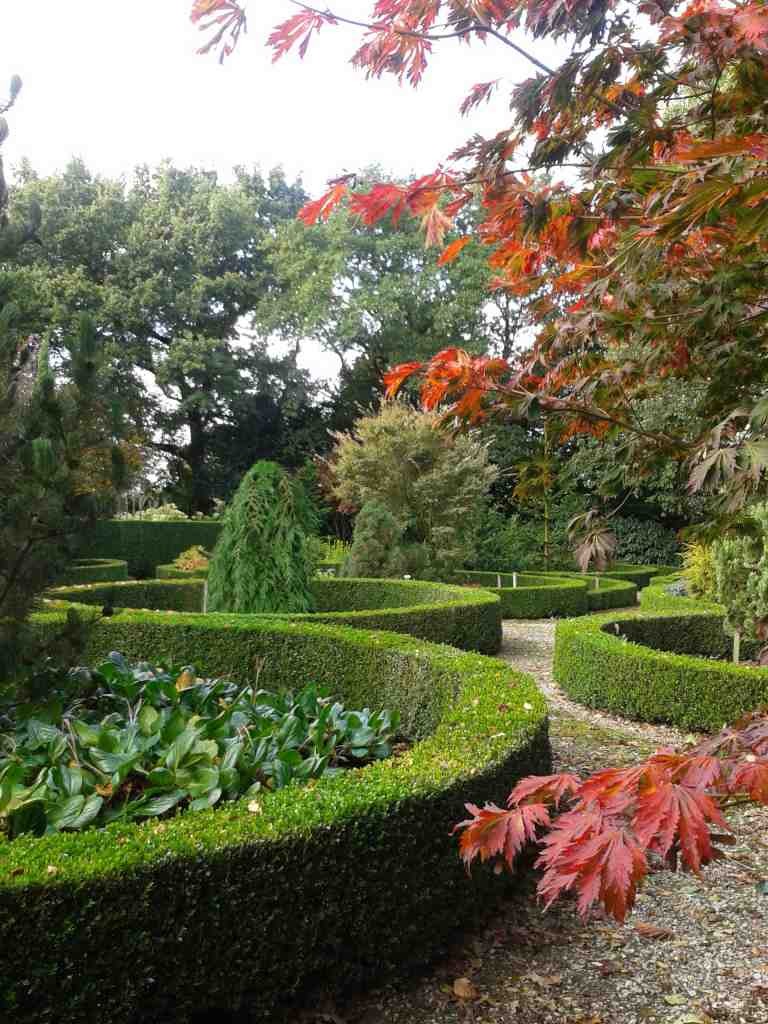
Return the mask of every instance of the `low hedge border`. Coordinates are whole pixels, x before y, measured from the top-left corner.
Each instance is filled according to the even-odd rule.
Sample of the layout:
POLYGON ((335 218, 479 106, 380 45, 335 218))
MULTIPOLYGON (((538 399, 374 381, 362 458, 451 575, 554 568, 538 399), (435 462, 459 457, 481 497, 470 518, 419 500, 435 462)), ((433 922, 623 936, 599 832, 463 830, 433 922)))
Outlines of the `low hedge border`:
POLYGON ((672 567, 641 565, 633 565, 617 563, 604 572, 584 574, 576 571, 555 571, 537 570, 540 575, 547 576, 572 578, 570 577, 599 576, 601 580, 607 578, 632 582, 640 589, 649 585, 650 581, 661 573, 673 573, 677 571, 672 567))
POLYGON ((557 623, 553 676, 567 695, 582 704, 645 722, 663 722, 687 730, 712 732, 768 701, 768 670, 738 666, 712 658, 727 657, 731 642, 723 631, 722 616, 703 609, 691 614, 651 614, 640 612, 609 615, 557 623))
POLYGON ((197 544, 208 550, 213 550, 221 529, 221 522, 216 520, 189 520, 158 522, 138 520, 98 520, 82 540, 78 554, 82 558, 90 557, 127 559, 130 576, 149 577, 155 576, 156 565, 172 563, 179 554, 197 544))
MULTIPOLYGON (((275 618, 350 626, 368 630, 382 629, 412 635, 422 639, 489 654, 497 653, 502 643, 501 604, 498 596, 482 591, 469 591, 461 587, 418 581, 316 577, 312 587, 318 610, 309 614, 239 615, 216 613, 193 618, 198 622, 216 621, 226 630, 231 625, 275 618)), ((201 613, 205 581, 198 579, 182 580, 153 580, 72 588, 57 588, 47 593, 54 600, 127 609, 150 609, 138 618, 131 617, 135 635, 124 653, 143 658, 149 649, 164 653, 144 637, 159 617, 164 621, 168 611, 201 613)), ((184 653, 184 645, 194 641, 184 639, 173 649, 181 657, 193 657, 184 653)), ((180 634, 185 637, 188 631, 186 620, 180 634)), ((118 617, 125 623, 127 612, 118 617)))
POLYGON ((209 570, 206 568, 194 570, 188 570, 180 569, 172 563, 156 566, 155 575, 156 579, 181 579, 185 580, 194 579, 207 579, 209 570))
MULTIPOLYGON (((138 1018, 182 1024, 204 1011, 242 1013, 251 1021, 275 1021, 281 1003, 319 988, 339 990, 420 965, 442 952, 459 927, 496 906, 507 887, 489 871, 477 870, 467 879, 449 831, 467 801, 501 800, 518 777, 550 771, 545 703, 533 680, 497 660, 426 644, 395 634, 262 620, 248 627, 249 661, 239 663, 241 674, 256 656, 267 659, 261 681, 273 689, 315 679, 351 705, 400 709, 414 746, 403 755, 302 788, 267 792, 254 804, 244 802, 155 822, 39 838, 25 837, 0 846, 0 1015, 20 1024, 52 1024, 66 1014, 67 1024, 134 1024, 138 1018)), ((195 616, 186 636, 201 636, 209 672, 228 672, 231 656, 218 658, 221 631, 195 616)), ((121 646, 122 617, 100 625, 98 647, 121 646)), ((168 622, 158 615, 144 656, 160 651, 168 622)), ((37 616, 60 621, 60 613, 37 616)))
POLYGON ((128 567, 126 561, 118 559, 108 559, 95 558, 91 559, 78 559, 69 564, 61 576, 61 584, 68 584, 93 583, 109 581, 123 581, 128 579, 128 567))
POLYGON ((514 575, 510 573, 495 573, 483 571, 462 571, 453 578, 464 584, 478 584, 501 599, 502 618, 507 619, 535 619, 551 617, 580 615, 586 613, 589 609, 587 584, 583 581, 564 577, 546 576, 523 573, 516 574, 518 586, 514 587, 514 575), (499 580, 503 586, 498 586, 499 580))
POLYGON ((690 596, 670 594, 666 588, 680 578, 675 576, 654 577, 649 586, 640 591, 640 606, 644 611, 653 612, 708 612, 723 615, 725 610, 717 603, 690 596))

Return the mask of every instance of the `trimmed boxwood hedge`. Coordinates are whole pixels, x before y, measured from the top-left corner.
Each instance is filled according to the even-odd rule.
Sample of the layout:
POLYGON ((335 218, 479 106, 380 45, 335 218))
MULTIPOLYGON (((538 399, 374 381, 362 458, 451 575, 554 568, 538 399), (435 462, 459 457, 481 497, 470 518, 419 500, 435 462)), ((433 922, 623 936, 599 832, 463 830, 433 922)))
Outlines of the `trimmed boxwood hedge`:
POLYGON ((523 573, 517 574, 518 587, 514 587, 514 574, 477 571, 465 571, 455 577, 457 581, 482 584, 483 588, 501 596, 503 617, 522 619, 581 615, 589 612, 631 606, 636 603, 637 586, 629 580, 618 580, 600 575, 599 583, 595 574, 565 573, 561 576, 547 573, 536 575, 523 573), (502 588, 495 585, 500 580, 502 588))
MULTIPOLYGON (((423 964, 444 950, 458 928, 494 908, 509 886, 484 869, 467 878, 450 831, 467 802, 501 801, 517 778, 550 770, 545 703, 532 680, 499 661, 390 634, 261 620, 248 627, 250 655, 266 659, 261 682, 267 687, 295 687, 311 680, 327 685, 350 706, 398 709, 414 746, 400 756, 305 787, 266 792, 259 799, 154 822, 38 838, 23 837, 0 848, 0 1019, 26 1024, 134 1023, 139 1019, 181 1024, 204 1012, 241 1014, 250 1021, 276 1021, 281 1003, 319 988, 339 990, 423 964)), ((196 616, 187 638, 200 636, 209 671, 228 671, 233 659, 223 631, 196 616)), ((159 615, 143 651, 145 656, 162 651, 163 619, 159 615)), ((121 617, 103 628, 118 648, 124 636, 121 617)), ((237 662, 241 676, 253 662, 237 662)))
POLYGON ((188 570, 180 569, 172 563, 156 566, 155 575, 157 579, 206 579, 208 575, 208 568, 204 568, 193 570, 188 570))
POLYGON ((95 558, 91 559, 78 559, 69 564, 62 574, 61 579, 61 584, 77 584, 124 580, 128 580, 128 569, 126 561, 119 559, 95 558))
MULTIPOLYGON (((249 616, 213 613, 202 618, 195 617, 194 622, 216 622, 226 629, 230 623, 248 623, 255 620, 276 618, 352 626, 363 629, 384 629, 483 653, 497 653, 501 644, 501 605, 498 596, 484 591, 469 591, 461 587, 418 581, 318 577, 312 582, 317 611, 309 614, 286 614, 249 616)), ((204 581, 200 579, 182 580, 152 580, 74 588, 59 588, 49 591, 49 597, 61 601, 125 608, 198 612, 202 610, 204 581)), ((144 627, 137 624, 132 645, 125 653, 144 658, 147 650, 165 652, 144 639, 144 627)), ((140 620, 145 624, 156 621, 158 615, 140 620)), ((185 657, 182 649, 174 647, 180 657, 185 657)), ((181 633, 186 636, 186 625, 181 633)))
POLYGON ((120 609, 127 608, 172 611, 201 612, 203 604, 204 581, 197 579, 184 580, 137 580, 90 584, 51 588, 46 596, 52 600, 120 609))
POLYGON ((670 584, 676 582, 679 577, 673 576, 654 577, 649 586, 640 591, 640 605, 644 611, 655 612, 710 612, 723 615, 725 610, 715 602, 689 596, 670 594, 667 589, 670 584))
POLYGON ((687 730, 714 731, 768 701, 768 671, 711 659, 728 657, 731 641, 723 632, 722 616, 705 610, 694 614, 651 615, 639 612, 560 622, 557 626, 553 676, 569 696, 580 703, 643 721, 668 723, 687 730))
POLYGON ((560 616, 582 615, 589 610, 588 585, 584 580, 577 580, 570 578, 517 573, 517 587, 513 586, 514 581, 513 574, 478 571, 463 571, 455 576, 455 581, 467 584, 478 584, 501 598, 503 618, 532 619, 560 616), (496 586, 500 579, 502 587, 496 586))
POLYGON ((132 576, 153 577, 158 565, 173 562, 179 554, 197 544, 208 550, 213 550, 221 529, 221 522, 214 520, 200 520, 156 522, 139 520, 99 520, 82 540, 78 553, 80 557, 119 558, 127 560, 129 572, 132 576))
POLYGON ((590 581, 587 597, 590 611, 596 612, 613 608, 624 608, 637 605, 638 585, 629 579, 618 579, 596 575, 588 577, 590 581))

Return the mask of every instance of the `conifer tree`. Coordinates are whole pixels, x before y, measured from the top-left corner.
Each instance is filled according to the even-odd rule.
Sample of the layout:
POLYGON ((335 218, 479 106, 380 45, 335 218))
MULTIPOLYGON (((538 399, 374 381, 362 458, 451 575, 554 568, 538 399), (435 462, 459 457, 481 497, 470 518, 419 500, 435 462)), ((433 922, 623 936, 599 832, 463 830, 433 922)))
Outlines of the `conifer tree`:
MULTIPOLYGON (((77 535, 94 515, 97 496, 86 480, 86 460, 102 453, 118 478, 123 464, 119 449, 111 445, 119 414, 100 398, 98 384, 102 366, 101 345, 88 319, 82 319, 76 339, 60 342, 54 371, 46 338, 25 334, 19 321, 17 293, 21 286, 14 262, 20 249, 34 239, 38 224, 35 210, 28 224, 13 222, 6 213, 8 193, 0 160, 0 353, 0 684, 21 674, 39 659, 44 651, 26 625, 35 598, 55 578, 73 552, 77 535)), ((45 645, 44 653, 67 657, 81 632, 74 621, 57 637, 45 645)), ((7 136, 8 128, 3 114, 13 105, 21 89, 21 79, 12 77, 8 103, 0 107, 0 146, 7 136)))
POLYGON ((313 610, 311 583, 315 567, 309 538, 316 530, 316 512, 301 483, 289 477, 275 462, 259 461, 246 474, 225 514, 221 533, 211 559, 208 580, 208 610, 244 613, 305 612, 313 610))
POLYGON ((362 507, 356 518, 352 546, 350 552, 342 567, 341 575, 348 577, 376 578, 402 575, 405 564, 402 547, 403 537, 403 530, 389 510, 380 502, 371 500, 362 507))

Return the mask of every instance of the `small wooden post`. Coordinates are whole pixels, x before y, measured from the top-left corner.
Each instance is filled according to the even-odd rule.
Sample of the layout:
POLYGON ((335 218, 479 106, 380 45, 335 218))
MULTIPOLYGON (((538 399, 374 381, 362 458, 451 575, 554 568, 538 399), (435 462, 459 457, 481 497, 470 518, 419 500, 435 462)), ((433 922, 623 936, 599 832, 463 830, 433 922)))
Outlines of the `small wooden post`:
POLYGON ((204 582, 203 601, 203 606, 202 610, 203 614, 207 614, 208 600, 208 583, 207 578, 204 582))
POLYGON ((517 572, 513 572, 513 588, 517 589, 518 585, 518 576, 517 572))

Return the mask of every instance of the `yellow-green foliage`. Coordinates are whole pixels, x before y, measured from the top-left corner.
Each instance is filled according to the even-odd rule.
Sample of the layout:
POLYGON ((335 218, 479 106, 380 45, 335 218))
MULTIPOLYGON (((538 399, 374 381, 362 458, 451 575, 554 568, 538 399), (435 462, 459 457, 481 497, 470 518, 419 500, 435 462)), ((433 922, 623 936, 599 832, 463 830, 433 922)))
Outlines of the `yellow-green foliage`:
POLYGON ((698 542, 686 545, 683 552, 683 576, 687 583, 690 593, 694 596, 711 600, 715 600, 716 586, 715 569, 711 545, 698 542))
POLYGON ((201 545, 194 545, 178 555, 173 564, 177 568, 181 570, 190 572, 203 569, 207 570, 209 566, 209 555, 201 545))

